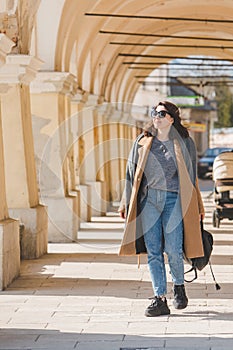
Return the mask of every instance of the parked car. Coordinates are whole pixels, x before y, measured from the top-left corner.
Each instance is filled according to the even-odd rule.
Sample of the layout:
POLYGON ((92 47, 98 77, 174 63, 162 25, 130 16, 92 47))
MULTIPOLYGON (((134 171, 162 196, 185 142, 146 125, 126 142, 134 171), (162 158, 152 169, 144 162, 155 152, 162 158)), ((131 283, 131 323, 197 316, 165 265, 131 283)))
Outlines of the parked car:
POLYGON ((213 148, 209 148, 204 152, 203 156, 199 159, 198 164, 198 177, 200 178, 211 177, 212 175, 213 163, 215 158, 221 153, 226 151, 230 151, 232 150, 231 148, 223 147, 217 147, 213 148))

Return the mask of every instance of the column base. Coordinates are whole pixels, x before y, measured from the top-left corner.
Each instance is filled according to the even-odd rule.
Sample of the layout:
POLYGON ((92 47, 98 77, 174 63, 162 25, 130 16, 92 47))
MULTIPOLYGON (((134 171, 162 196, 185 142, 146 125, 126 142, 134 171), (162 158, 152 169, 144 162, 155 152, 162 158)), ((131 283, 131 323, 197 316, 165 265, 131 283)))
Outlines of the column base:
POLYGON ((80 215, 81 221, 86 222, 91 221, 91 215, 92 217, 91 208, 91 186, 85 184, 81 184, 78 186, 80 193, 80 215))
POLYGON ((106 187, 104 183, 100 181, 95 181, 97 182, 90 182, 86 183, 91 187, 91 216, 103 216, 105 215, 107 210, 106 193, 106 187))
POLYGON ((19 276, 20 270, 20 255, 19 232, 19 224, 18 220, 9 219, 0 221, 0 290, 5 289, 13 280, 19 276))
POLYGON ((76 191, 76 195, 63 197, 44 197, 43 200, 48 208, 48 242, 53 243, 66 243, 73 242, 77 240, 77 233, 79 229, 80 225, 79 204, 79 195, 76 191))
POLYGON ((46 206, 38 205, 37 207, 31 208, 23 208, 9 209, 9 212, 12 217, 19 219, 21 224, 20 237, 20 253, 21 259, 34 259, 38 258, 47 252, 48 234, 48 223, 47 210, 46 206))

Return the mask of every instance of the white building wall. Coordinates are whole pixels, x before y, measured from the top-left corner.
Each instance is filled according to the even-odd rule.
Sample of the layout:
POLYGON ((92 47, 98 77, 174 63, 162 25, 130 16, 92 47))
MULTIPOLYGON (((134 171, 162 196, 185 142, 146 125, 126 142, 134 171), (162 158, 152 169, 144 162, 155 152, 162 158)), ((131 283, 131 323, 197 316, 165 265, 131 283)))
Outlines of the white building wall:
MULTIPOLYGON (((160 101, 165 100, 167 97, 167 72, 164 68, 167 66, 162 66, 161 65, 162 69, 157 69, 151 72, 149 76, 146 78, 144 78, 145 83, 154 82, 154 85, 141 85, 134 99, 133 104, 140 106, 147 107, 151 107, 160 101), (159 84, 155 85, 157 81, 159 84)), ((142 82, 143 78, 137 78, 142 82)))

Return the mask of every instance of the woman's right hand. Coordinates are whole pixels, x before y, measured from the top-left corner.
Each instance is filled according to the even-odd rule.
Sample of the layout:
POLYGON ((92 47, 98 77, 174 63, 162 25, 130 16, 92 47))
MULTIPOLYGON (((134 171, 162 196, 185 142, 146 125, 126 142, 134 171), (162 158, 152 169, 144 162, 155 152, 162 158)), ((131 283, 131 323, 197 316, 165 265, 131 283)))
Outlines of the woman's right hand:
POLYGON ((125 213, 125 211, 119 211, 119 214, 122 219, 125 219, 126 218, 125 213))

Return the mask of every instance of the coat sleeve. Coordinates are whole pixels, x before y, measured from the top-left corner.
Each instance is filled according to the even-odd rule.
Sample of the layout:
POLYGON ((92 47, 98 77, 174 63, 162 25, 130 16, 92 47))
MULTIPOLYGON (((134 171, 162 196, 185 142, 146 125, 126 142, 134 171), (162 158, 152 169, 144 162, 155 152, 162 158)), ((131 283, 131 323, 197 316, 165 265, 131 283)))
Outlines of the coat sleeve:
POLYGON ((134 142, 134 143, 129 154, 126 169, 126 173, 125 184, 124 189, 119 208, 118 209, 119 213, 121 211, 126 212, 126 216, 127 215, 129 203, 130 201, 131 193, 134 180, 134 177, 137 165, 138 157, 138 150, 139 146, 138 142, 143 136, 141 133, 134 142))
POLYGON ((190 137, 186 139, 185 138, 186 144, 186 148, 185 146, 186 151, 185 158, 186 165, 190 176, 190 178, 194 186, 195 186, 196 179, 197 173, 197 155, 195 143, 191 137, 190 137))
POLYGON ((192 138, 189 138, 188 148, 190 156, 192 167, 193 182, 196 190, 198 202, 199 212, 200 214, 204 214, 205 210, 204 209, 204 205, 202 200, 201 193, 199 187, 198 179, 197 174, 197 156, 196 147, 194 142, 192 138))

